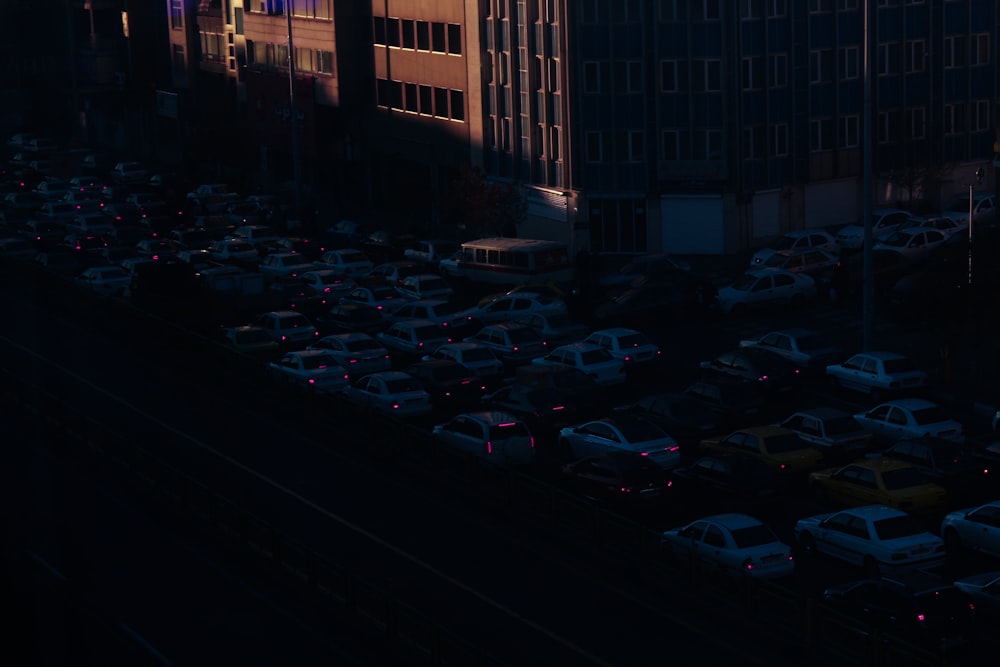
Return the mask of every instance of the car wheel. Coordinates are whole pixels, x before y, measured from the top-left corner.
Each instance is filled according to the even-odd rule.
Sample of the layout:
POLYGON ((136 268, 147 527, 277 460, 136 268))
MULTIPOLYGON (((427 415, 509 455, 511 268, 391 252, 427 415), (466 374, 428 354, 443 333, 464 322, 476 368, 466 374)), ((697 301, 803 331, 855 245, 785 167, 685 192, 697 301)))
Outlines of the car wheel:
POLYGON ((873 578, 878 578, 880 575, 880 567, 878 561, 873 557, 867 554, 864 558, 862 567, 866 577, 873 578))
POLYGON ((809 532, 803 532, 798 539, 798 544, 800 552, 803 556, 808 557, 815 555, 817 550, 814 538, 809 532))

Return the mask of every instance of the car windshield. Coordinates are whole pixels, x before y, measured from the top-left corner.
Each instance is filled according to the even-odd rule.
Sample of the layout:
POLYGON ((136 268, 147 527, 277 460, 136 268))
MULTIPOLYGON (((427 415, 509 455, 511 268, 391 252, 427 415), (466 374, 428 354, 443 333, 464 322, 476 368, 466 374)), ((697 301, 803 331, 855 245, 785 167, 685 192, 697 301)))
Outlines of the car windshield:
POLYGON ((666 433, 651 422, 640 419, 633 421, 627 421, 617 422, 616 425, 627 441, 634 443, 651 441, 667 437, 666 433))
POLYGON ((899 358, 897 359, 887 359, 882 362, 886 373, 900 373, 911 372, 917 369, 913 360, 909 358, 899 358))
POLYGON ((381 349, 381 345, 374 339, 370 338, 361 338, 347 341, 345 347, 350 352, 358 352, 381 349))
POLYGON ((886 489, 891 491, 904 489, 927 484, 928 481, 916 468, 906 467, 893 470, 884 471, 882 474, 883 483, 886 489))
POLYGON ((902 538, 919 535, 927 532, 917 519, 910 515, 905 514, 875 521, 873 525, 876 536, 881 540, 889 540, 902 538))
POLYGON ((913 410, 912 413, 914 420, 918 425, 925 425, 949 421, 951 417, 940 407, 935 405, 913 410))
POLYGON ((778 542, 777 538, 770 528, 762 524, 758 524, 734 529, 730 531, 737 548, 744 549, 771 543, 778 542))
POLYGON ((767 259, 764 263, 765 266, 772 267, 783 268, 789 258, 789 256, 781 252, 777 252, 767 259))
POLYGON ((828 436, 833 436, 856 433, 862 430, 856 420, 851 415, 845 415, 841 417, 836 417, 824 420, 825 430, 828 436))
POLYGON ((802 450, 807 447, 803 442, 795 433, 784 433, 765 438, 765 447, 768 453, 772 454, 785 453, 802 450))
POLYGON ((583 365, 589 365, 603 363, 612 359, 610 353, 606 350, 602 348, 597 349, 583 351, 580 356, 583 365))
POLYGON ((745 274, 730 285, 731 289, 742 291, 746 291, 750 290, 757 280, 757 278, 750 274, 745 274))
POLYGON ((911 235, 905 232, 897 232, 881 242, 885 245, 895 247, 904 247, 910 239, 911 235))
POLYGON ((386 382, 386 386, 388 393, 395 394, 418 391, 422 390, 418 382, 411 378, 398 378, 389 380, 386 382))
POLYGON ((337 364, 336 359, 329 355, 324 354, 322 355, 311 355, 302 357, 302 368, 309 370, 316 370, 338 365, 337 364))

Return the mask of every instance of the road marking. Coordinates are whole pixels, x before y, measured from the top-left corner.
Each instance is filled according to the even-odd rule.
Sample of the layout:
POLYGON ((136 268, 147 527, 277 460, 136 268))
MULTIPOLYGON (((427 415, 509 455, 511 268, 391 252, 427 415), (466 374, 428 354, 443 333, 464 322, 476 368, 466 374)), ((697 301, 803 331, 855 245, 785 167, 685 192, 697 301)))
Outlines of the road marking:
POLYGON ((174 663, 161 653, 136 631, 123 622, 118 625, 123 631, 142 647, 162 665, 172 666, 174 663))

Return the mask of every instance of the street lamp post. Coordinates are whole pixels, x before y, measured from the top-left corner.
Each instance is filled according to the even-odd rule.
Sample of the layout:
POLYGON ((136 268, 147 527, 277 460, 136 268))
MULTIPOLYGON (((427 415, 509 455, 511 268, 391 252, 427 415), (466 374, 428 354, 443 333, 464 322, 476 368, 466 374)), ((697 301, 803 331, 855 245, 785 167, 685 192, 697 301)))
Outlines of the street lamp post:
POLYGON ((974 202, 974 189, 976 184, 981 184, 984 176, 984 171, 981 167, 975 173, 976 179, 976 183, 968 183, 969 193, 968 235, 968 286, 971 288, 973 284, 973 241, 974 237, 973 228, 974 202))

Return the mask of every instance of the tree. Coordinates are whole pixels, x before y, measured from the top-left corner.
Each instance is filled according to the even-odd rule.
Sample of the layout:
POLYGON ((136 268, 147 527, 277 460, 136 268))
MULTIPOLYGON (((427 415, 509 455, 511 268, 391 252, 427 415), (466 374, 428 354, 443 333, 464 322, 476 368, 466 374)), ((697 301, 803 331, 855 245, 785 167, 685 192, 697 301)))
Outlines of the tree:
MULTIPOLYGON (((952 169, 949 165, 930 165, 926 166, 912 166, 898 172, 894 172, 890 177, 890 182, 906 191, 905 201, 908 209, 914 212, 920 212, 924 209, 933 208, 937 203, 941 183, 952 169)), ((897 197, 897 201, 902 202, 902 197, 897 197)))
POLYGON ((513 184, 492 182, 487 179, 485 170, 480 167, 465 164, 460 169, 444 202, 445 214, 456 223, 464 224, 467 229, 483 236, 493 235, 516 236, 517 225, 525 220, 528 206, 513 184))

